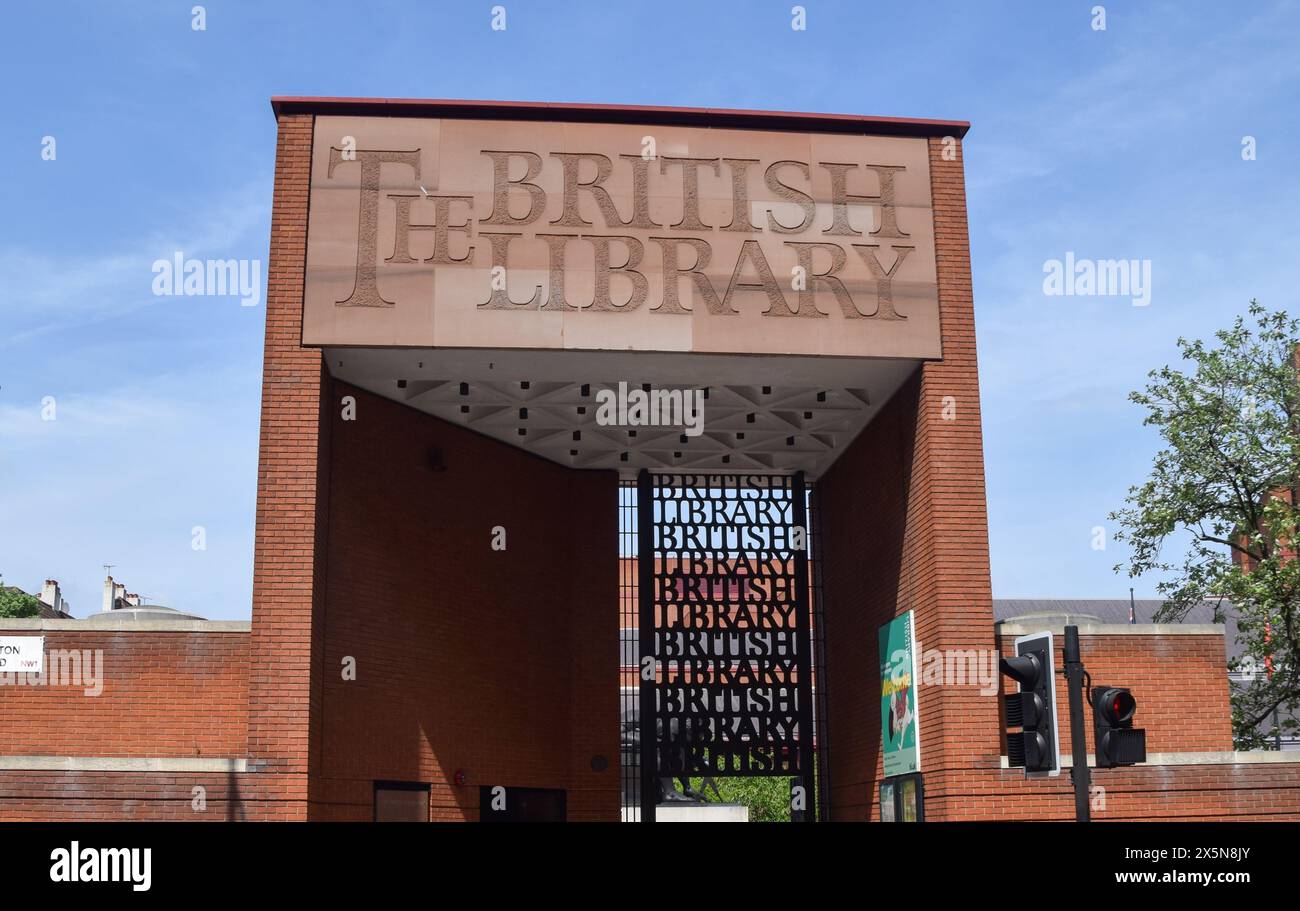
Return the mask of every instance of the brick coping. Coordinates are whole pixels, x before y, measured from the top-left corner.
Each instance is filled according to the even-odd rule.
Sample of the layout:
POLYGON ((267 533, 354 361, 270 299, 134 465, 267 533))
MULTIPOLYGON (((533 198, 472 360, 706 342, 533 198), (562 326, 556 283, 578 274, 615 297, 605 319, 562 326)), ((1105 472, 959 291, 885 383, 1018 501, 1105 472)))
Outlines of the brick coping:
MULTIPOLYGON (((1161 766, 1232 765, 1245 764, 1300 764, 1300 751, 1226 751, 1151 753, 1145 763, 1130 767, 1137 769, 1161 766)), ((1072 767, 1072 758, 1068 755, 1061 755, 1060 760, 1061 769, 1072 767)), ((1000 768, 1010 769, 1007 756, 1001 755, 1000 768)), ((1090 767, 1095 767, 1095 756, 1088 753, 1087 762, 1090 767)))
MULTIPOLYGON (((1080 636, 1121 635, 1169 636, 1174 635, 1214 635, 1221 636, 1225 634, 1225 624, 1154 623, 1150 624, 1105 623, 1090 622, 1080 619, 1076 624, 1080 636)), ((1065 619, 1057 619, 1025 622, 1017 619, 995 622, 995 628, 1000 635, 1028 635, 1040 632, 1050 632, 1056 635, 1064 635, 1065 619)))
POLYGON ((81 632, 114 631, 164 632, 172 631, 226 633, 250 632, 252 621, 220 621, 174 618, 129 619, 125 617, 89 622, 85 619, 60 619, 28 618, 0 620, 0 633, 7 631, 76 631, 81 632))
POLYGON ((247 758, 219 757, 90 757, 68 756, 0 756, 0 771, 20 770, 25 771, 89 771, 112 772, 235 772, 239 773, 256 771, 258 767, 249 764, 247 758))

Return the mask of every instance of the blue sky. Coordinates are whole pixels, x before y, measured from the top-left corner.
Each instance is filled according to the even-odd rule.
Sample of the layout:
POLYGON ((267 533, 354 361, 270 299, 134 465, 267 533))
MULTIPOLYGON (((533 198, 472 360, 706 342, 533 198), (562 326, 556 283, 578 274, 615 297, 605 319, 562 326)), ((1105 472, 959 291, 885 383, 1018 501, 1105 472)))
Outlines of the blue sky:
MULTIPOLYGON (((1300 12, 1295 3, 1106 2, 1106 30, 1091 28, 1093 2, 938 3, 806 2, 807 31, 793 31, 788 2, 620 4, 505 0, 507 30, 490 29, 492 2, 206 2, 206 31, 191 30, 191 0, 183 2, 47 3, 8 8, 1 42, 5 120, 0 132, 0 269, 7 295, 0 307, 0 570, 6 583, 34 591, 45 577, 59 578, 77 616, 99 608, 101 564, 149 599, 214 618, 249 617, 263 312, 231 297, 154 297, 151 264, 179 249, 194 257, 267 259, 275 128, 267 99, 274 94, 508 99, 788 109, 971 120, 965 151, 982 390, 994 595, 1001 597, 1125 597, 1130 582, 1110 571, 1122 549, 1093 550, 1093 530, 1145 474, 1157 444, 1126 397, 1148 370, 1175 359, 1177 335, 1206 336, 1243 311, 1249 298, 1294 311, 1299 205, 1300 12), (1127 297, 1045 297, 1042 264, 1066 255, 1151 260, 1151 304, 1134 308, 1127 297), (1242 161, 1242 137, 1256 137, 1257 160, 1242 161), (43 397, 54 396, 57 420, 42 421, 43 397), (193 527, 206 529, 207 550, 191 549, 193 527), (41 158, 44 136, 56 139, 56 160, 41 158)), ((1137 595, 1153 595, 1155 579, 1140 579, 1137 595)))

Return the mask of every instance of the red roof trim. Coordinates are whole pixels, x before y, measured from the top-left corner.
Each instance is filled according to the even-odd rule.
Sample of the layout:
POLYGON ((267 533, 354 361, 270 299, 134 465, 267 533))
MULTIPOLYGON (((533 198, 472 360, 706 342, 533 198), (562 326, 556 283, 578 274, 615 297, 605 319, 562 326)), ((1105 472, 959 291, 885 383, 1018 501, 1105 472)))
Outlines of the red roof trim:
POLYGON ((687 107, 437 99, 400 99, 275 96, 270 100, 275 115, 292 114, 413 117, 418 116, 658 124, 726 128, 874 134, 908 136, 964 136, 971 126, 968 121, 960 121, 839 114, 687 107))

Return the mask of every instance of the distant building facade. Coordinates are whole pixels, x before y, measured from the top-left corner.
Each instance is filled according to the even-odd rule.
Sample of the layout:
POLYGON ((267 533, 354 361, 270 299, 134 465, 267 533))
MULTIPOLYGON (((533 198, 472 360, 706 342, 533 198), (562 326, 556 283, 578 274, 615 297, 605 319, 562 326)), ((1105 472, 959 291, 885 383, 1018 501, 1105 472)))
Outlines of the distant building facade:
MULTIPOLYGON (((1130 623, 1151 624, 1165 602, 1159 599, 1051 599, 995 599, 993 603, 994 617, 998 622, 1014 620, 1025 622, 1036 616, 1070 616, 1082 621, 1116 625, 1130 623)), ((1266 673, 1266 669, 1246 655, 1238 637, 1237 621, 1230 604, 1224 604, 1221 615, 1224 631, 1224 668, 1232 691, 1249 684, 1257 675, 1266 673)), ((1274 721, 1261 722, 1260 730, 1268 736, 1276 750, 1300 751, 1300 736, 1274 733, 1274 721)), ((1217 624, 1215 604, 1206 602, 1192 608, 1182 620, 1189 624, 1217 624)))

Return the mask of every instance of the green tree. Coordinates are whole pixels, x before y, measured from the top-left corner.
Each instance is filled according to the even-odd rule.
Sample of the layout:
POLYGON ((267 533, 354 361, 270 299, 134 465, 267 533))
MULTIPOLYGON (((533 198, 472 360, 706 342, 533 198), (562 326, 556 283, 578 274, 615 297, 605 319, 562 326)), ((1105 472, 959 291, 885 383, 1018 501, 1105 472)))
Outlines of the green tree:
POLYGON ((0 618, 28 618, 40 616, 40 602, 36 597, 17 589, 0 586, 0 618))
MULTIPOLYGON (((791 779, 787 777, 724 777, 715 779, 721 802, 739 804, 749 808, 749 822, 788 822, 791 816, 790 805, 790 793, 791 779)), ((691 785, 702 794, 702 778, 691 778, 691 785)), ((706 796, 711 797, 711 791, 706 796)))
POLYGON ((1271 312, 1252 300, 1248 320, 1239 316, 1231 328, 1216 333, 1217 345, 1178 339, 1185 370, 1166 367, 1150 372, 1145 390, 1129 396, 1148 411, 1144 424, 1156 428, 1164 442, 1146 482, 1130 489, 1125 506, 1110 515, 1121 527, 1115 538, 1131 546, 1126 572, 1133 578, 1153 571, 1167 576, 1157 587, 1165 602, 1155 618, 1161 622, 1182 620, 1196 603, 1211 601, 1218 621, 1230 607, 1237 620, 1243 656, 1235 665, 1261 668, 1271 656, 1273 675, 1258 673, 1249 684, 1235 687, 1232 697, 1234 739, 1239 749, 1269 748, 1276 713, 1283 733, 1294 733, 1299 726, 1291 711, 1300 699, 1300 564, 1295 551, 1300 499, 1300 385, 1297 360, 1300 323, 1282 311, 1271 312), (1164 545, 1173 536, 1190 540, 1184 553, 1167 557, 1164 545))

